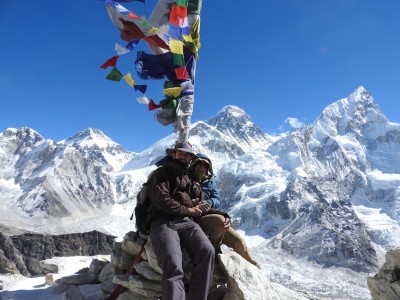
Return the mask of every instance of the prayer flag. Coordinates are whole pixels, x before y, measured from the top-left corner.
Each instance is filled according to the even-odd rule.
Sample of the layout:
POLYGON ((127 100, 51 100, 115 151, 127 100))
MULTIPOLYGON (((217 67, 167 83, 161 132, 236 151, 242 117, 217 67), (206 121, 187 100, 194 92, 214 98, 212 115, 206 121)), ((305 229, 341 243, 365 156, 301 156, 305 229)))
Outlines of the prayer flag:
POLYGON ((131 51, 130 50, 122 46, 117 43, 115 43, 115 50, 117 51, 118 55, 122 55, 127 53, 131 51))
POLYGON ((181 68, 177 68, 175 69, 176 77, 180 80, 184 80, 189 79, 189 75, 185 67, 179 67, 181 68))
POLYGON ((177 5, 187 7, 188 5, 188 0, 176 0, 176 3, 177 5))
POLYGON ((181 87, 171 87, 173 88, 168 88, 164 89, 164 94, 169 97, 174 98, 178 98, 183 90, 183 88, 181 87))
POLYGON ((171 39, 169 44, 171 52, 175 54, 183 54, 183 45, 181 41, 175 39, 171 39))
POLYGON ((123 76, 115 66, 111 71, 106 78, 106 79, 114 81, 118 81, 118 83, 123 76))
POLYGON ((169 22, 180 27, 183 27, 185 19, 187 16, 187 8, 183 6, 173 5, 171 10, 169 22))
POLYGON ((127 74, 123 76, 123 78, 132 88, 135 84, 135 82, 132 78, 130 73, 127 73, 127 74))
POLYGON ((145 93, 147 89, 147 85, 134 85, 134 87, 135 91, 139 90, 140 91, 144 94, 145 93))
POLYGON ((116 63, 119 57, 119 55, 115 56, 113 56, 113 57, 109 59, 102 65, 99 67, 105 69, 110 66, 115 67, 116 65, 116 63))
POLYGON ((137 100, 138 103, 148 105, 149 103, 149 101, 147 97, 145 96, 141 96, 143 97, 138 97, 137 100))
POLYGON ((151 98, 148 105, 148 109, 149 111, 159 108, 163 107, 162 106, 158 104, 155 104, 153 100, 151 98))
POLYGON ((185 65, 184 56, 181 54, 176 54, 172 53, 173 59, 173 61, 174 65, 181 66, 179 67, 184 67, 185 65))

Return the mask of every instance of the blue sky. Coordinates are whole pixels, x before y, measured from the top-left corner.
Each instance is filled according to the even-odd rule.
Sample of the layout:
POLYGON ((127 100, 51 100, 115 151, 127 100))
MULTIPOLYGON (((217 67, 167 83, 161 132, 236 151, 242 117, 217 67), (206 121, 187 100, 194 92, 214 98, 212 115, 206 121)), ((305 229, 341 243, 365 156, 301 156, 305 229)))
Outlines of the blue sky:
MULTIPOLYGON (((364 86, 372 95, 390 121, 399 123, 400 77, 400 0, 315 0, 213 1, 203 0, 200 57, 197 64, 195 102, 192 122, 213 118, 225 105, 236 105, 242 108, 262 130, 273 135, 291 128, 288 120, 311 124, 327 105, 347 96, 360 86, 364 86)), ((143 94, 124 83, 106 80, 109 69, 103 70, 98 67, 115 54, 114 43, 125 44, 109 18, 102 0, 70 1, 24 0, 0 1, 0 31, 1 37, 0 60, 0 132, 8 128, 31 127, 47 139, 62 140, 90 127, 97 128, 129 151, 139 152, 174 131, 171 126, 164 127, 154 120, 154 114, 135 100, 143 94)), ((149 84, 146 95, 157 102, 163 98, 161 82, 137 80, 138 84, 149 84)), ((122 4, 136 13, 150 15, 157 0, 147 0, 146 7, 140 2, 122 4)), ((122 73, 130 71, 135 78, 133 64, 137 53, 130 53, 120 57, 118 65, 122 73)), ((144 43, 138 48, 148 50, 144 43)))

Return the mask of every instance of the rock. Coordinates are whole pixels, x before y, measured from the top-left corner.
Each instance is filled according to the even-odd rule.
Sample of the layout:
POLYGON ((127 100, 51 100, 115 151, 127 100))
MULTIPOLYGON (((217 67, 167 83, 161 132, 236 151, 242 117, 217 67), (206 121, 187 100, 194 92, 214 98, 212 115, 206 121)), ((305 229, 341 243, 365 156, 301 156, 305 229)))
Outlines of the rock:
POLYGON ((372 300, 395 300, 400 299, 400 249, 386 251, 385 262, 379 270, 378 274, 372 277, 368 277, 367 282, 371 294, 372 300))
POLYGON ((120 285, 125 287, 136 293, 146 297, 160 297, 162 289, 161 282, 157 282, 146 279, 139 275, 115 275, 113 282, 120 285))
POLYGON ((307 298, 300 294, 290 290, 278 284, 273 284, 263 275, 261 270, 249 263, 237 253, 230 250, 229 252, 217 255, 222 268, 226 273, 228 277, 227 290, 223 300, 251 300, 255 299, 270 300, 287 300, 291 299, 302 300, 307 300, 307 298))
POLYGON ((42 272, 46 272, 46 274, 51 273, 58 273, 59 269, 58 271, 58 266, 54 264, 50 264, 43 262, 40 261, 39 264, 40 268, 44 271, 42 272))
POLYGON ((104 282, 108 280, 112 280, 115 274, 113 266, 111 263, 108 263, 101 271, 98 277, 98 279, 100 282, 104 282))
POLYGON ((111 294, 117 286, 117 285, 112 282, 112 279, 108 279, 104 281, 103 281, 100 285, 101 290, 107 294, 111 294))
POLYGON ((143 261, 139 263, 138 263, 135 268, 136 272, 148 279, 154 281, 161 281, 162 279, 162 275, 155 271, 150 265, 147 261, 143 261))
POLYGON ((142 246, 145 241, 144 239, 139 236, 136 235, 136 232, 132 231, 126 233, 123 239, 121 249, 126 253, 134 257, 139 253, 142 246))
POLYGON ((153 300, 156 298, 152 297, 146 297, 142 295, 136 293, 128 289, 117 298, 117 300, 133 300, 131 299, 140 300, 153 300))
POLYGON ((114 247, 111 254, 111 263, 116 267, 125 271, 130 269, 133 263, 134 257, 126 253, 122 250, 122 243, 120 242, 114 242, 114 247))
POLYGON ((26 233, 9 237, 0 232, 0 273, 6 273, 21 274, 25 276, 34 275, 40 275, 57 272, 56 266, 52 266, 39 262, 56 256, 89 256, 101 254, 109 255, 113 248, 114 236, 109 235, 96 231, 90 232, 60 235, 46 235, 26 233))
POLYGON ((84 300, 84 299, 78 287, 76 286, 69 286, 64 295, 63 300, 84 300))
POLYGON ((97 281, 97 277, 95 274, 89 273, 78 273, 80 274, 75 274, 68 276, 63 277, 56 280, 56 283, 59 284, 78 285, 87 284, 95 283, 93 282, 97 281))
POLYGON ((54 284, 54 275, 50 273, 51 274, 46 274, 45 277, 45 285, 48 285, 49 286, 54 284))
POLYGON ((0 232, 0 274, 5 274, 9 273, 14 274, 21 274, 25 276, 29 276, 29 273, 26 267, 23 259, 23 255, 14 247, 12 239, 8 236, 0 232))
POLYGON ((98 276, 103 269, 109 262, 107 261, 97 259, 93 259, 89 267, 89 272, 94 274, 98 276))
POLYGON ((162 274, 162 270, 161 269, 158 265, 158 263, 155 255, 153 246, 150 239, 149 239, 145 245, 144 247, 145 249, 147 259, 149 264, 157 273, 162 274))

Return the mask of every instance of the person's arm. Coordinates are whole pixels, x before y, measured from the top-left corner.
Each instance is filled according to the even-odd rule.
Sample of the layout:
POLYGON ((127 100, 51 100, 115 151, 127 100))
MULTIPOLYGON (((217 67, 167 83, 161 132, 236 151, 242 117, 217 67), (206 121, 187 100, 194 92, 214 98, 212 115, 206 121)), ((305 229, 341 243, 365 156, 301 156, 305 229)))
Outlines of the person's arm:
POLYGON ((171 189, 174 188, 170 186, 169 178, 166 176, 162 176, 162 174, 156 174, 150 178, 149 183, 149 193, 150 199, 155 208, 164 212, 171 215, 180 216, 188 216, 197 217, 201 215, 201 210, 197 208, 193 208, 188 205, 188 206, 183 205, 183 203, 191 203, 190 195, 184 192, 179 192, 179 195, 175 195, 182 201, 182 204, 174 199, 173 195, 171 193, 171 189))
POLYGON ((211 207, 212 208, 217 209, 220 205, 220 195, 217 189, 216 188, 215 183, 211 180, 210 180, 205 183, 205 186, 202 187, 204 195, 206 201, 211 207))

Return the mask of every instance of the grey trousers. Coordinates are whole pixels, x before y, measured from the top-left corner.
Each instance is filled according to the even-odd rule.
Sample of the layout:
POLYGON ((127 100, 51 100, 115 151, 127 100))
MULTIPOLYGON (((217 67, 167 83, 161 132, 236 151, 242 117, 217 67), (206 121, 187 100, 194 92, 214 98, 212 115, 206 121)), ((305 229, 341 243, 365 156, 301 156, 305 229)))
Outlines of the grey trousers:
POLYGON ((173 225, 167 218, 158 218, 152 222, 150 236, 158 263, 163 272, 162 285, 162 300, 206 300, 208 295, 213 273, 215 258, 215 252, 213 247, 209 240, 197 223, 189 218, 176 218, 173 225), (186 295, 183 281, 184 273, 182 263, 182 253, 181 246, 187 251, 193 264, 192 274, 188 294, 186 295))

